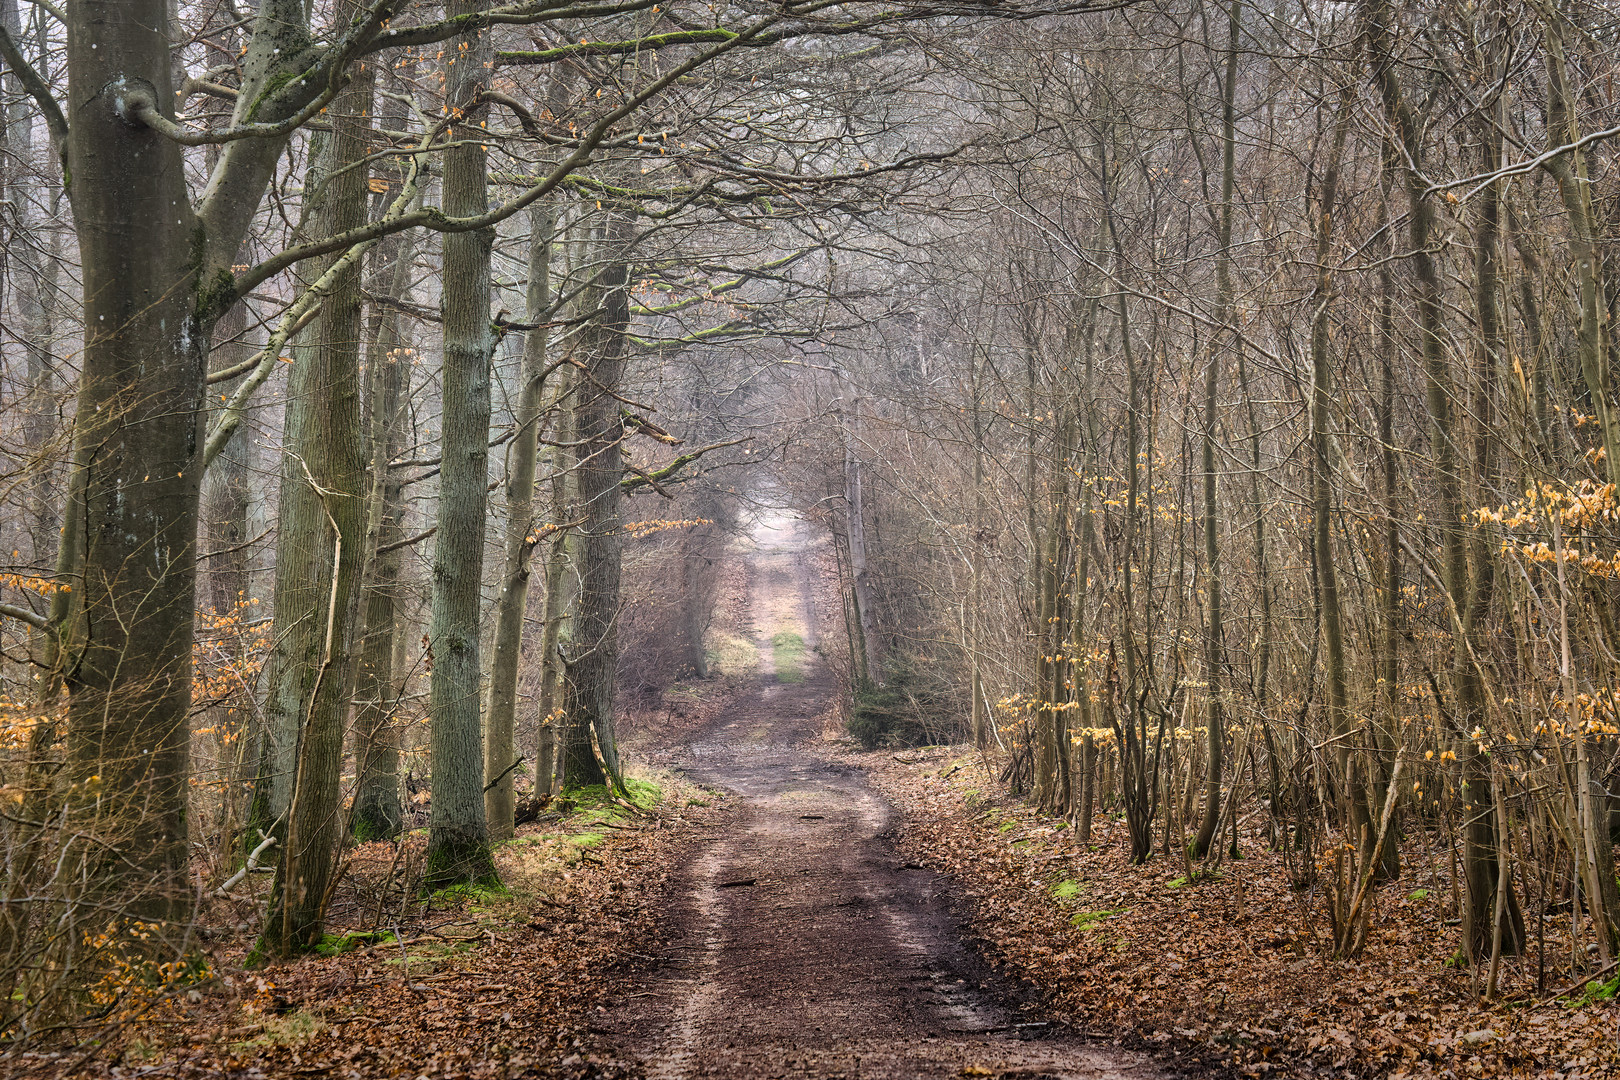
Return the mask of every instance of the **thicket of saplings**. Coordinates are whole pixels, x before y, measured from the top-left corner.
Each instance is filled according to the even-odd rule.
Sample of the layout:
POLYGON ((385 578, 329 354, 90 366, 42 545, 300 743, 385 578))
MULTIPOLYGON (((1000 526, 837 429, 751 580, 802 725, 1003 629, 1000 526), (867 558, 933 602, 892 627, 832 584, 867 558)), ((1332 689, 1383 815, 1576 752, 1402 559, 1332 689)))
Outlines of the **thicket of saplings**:
POLYGON ((1004 783, 1089 837, 1102 813, 1123 822, 1131 858, 1198 879, 1261 842, 1276 855, 1325 953, 1358 956, 1402 897, 1454 928, 1437 947, 1485 994, 1541 994, 1607 972, 1594 993, 1614 992, 1620 910, 1613 841, 1620 836, 1620 415, 1613 404, 1614 152, 1615 103, 1596 89, 1611 70, 1612 13, 1589 7, 1372 4, 1293 24, 1234 2, 1188 16, 1110 20, 1091 41, 1126 46, 1155 25, 1178 44, 1112 64, 1071 63, 1076 41, 1017 28, 1000 31, 1003 48, 958 58, 977 86, 994 86, 1003 123, 1025 134, 1024 154, 973 173, 973 225, 929 240, 903 279, 910 310, 875 320, 844 354, 854 392, 814 428, 823 452, 799 474, 837 535, 851 652, 876 639, 851 727, 869 746, 934 740, 922 722, 965 725, 997 763, 1004 783))
MULTIPOLYGON (((1487 588, 1499 589, 1493 633, 1472 632, 1471 670, 1450 667, 1457 620, 1429 565, 1413 558, 1383 605, 1385 582, 1374 570, 1357 580, 1364 606, 1346 630, 1343 700, 1335 709, 1322 656, 1319 576, 1308 544, 1265 568, 1267 604, 1246 590, 1262 580, 1250 546, 1227 554, 1228 619, 1243 611, 1228 650, 1221 726, 1213 733, 1201 663, 1200 571, 1193 556, 1197 475, 1182 462, 1160 460, 1157 468, 1176 478, 1142 503, 1144 563, 1161 569, 1136 583, 1159 607, 1137 609, 1136 637, 1121 637, 1122 595, 1097 586, 1096 562, 1080 556, 1081 545, 1107 545, 1105 521, 1089 534, 1079 515, 1098 520, 1109 480, 1082 475, 1043 508, 1059 549, 1048 602, 1016 592, 1028 564, 1002 554, 986 559, 986 577, 999 570, 1008 613, 1029 612, 1024 631, 992 645, 1027 681, 998 673, 978 736, 1002 783, 1090 838, 1102 817, 1125 823, 1132 858, 1195 882, 1261 846, 1277 854, 1290 886, 1322 911, 1320 946, 1337 955, 1358 955, 1378 929, 1380 909, 1410 895, 1460 929, 1443 959, 1468 969, 1480 992, 1548 991, 1609 970, 1613 958, 1614 844, 1620 843, 1620 702, 1607 686, 1575 685, 1577 658, 1605 667, 1620 579, 1579 552, 1620 548, 1614 488, 1586 480, 1573 492, 1547 485, 1507 509, 1483 506, 1468 534, 1487 588), (1563 534, 1562 568, 1524 528, 1531 521, 1563 534), (1456 696, 1470 674, 1485 688, 1472 712, 1456 696), (1134 681, 1123 657, 1128 648, 1138 652, 1134 681), (1091 596, 1078 591, 1077 573, 1092 577, 1091 596), (1493 528, 1503 514, 1519 534, 1493 528)), ((916 603, 945 557, 928 530, 891 521, 892 546, 873 544, 882 582, 879 625, 913 629, 886 637, 881 681, 853 679, 848 731, 868 749, 970 740, 972 665, 959 612, 916 603)), ((1382 528, 1384 514, 1345 514, 1346 531, 1382 528)), ((1380 559, 1388 551, 1346 541, 1348 558, 1380 559)), ((1620 982, 1595 980, 1587 994, 1611 995, 1620 982)), ((846 576, 845 609, 855 602, 846 576)))

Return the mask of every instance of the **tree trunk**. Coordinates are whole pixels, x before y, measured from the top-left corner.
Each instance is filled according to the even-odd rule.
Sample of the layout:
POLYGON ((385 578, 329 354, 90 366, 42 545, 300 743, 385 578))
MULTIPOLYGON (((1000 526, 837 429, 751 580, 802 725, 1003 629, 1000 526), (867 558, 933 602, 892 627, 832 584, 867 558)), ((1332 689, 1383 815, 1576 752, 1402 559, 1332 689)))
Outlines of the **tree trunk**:
MULTIPOLYGON (((1401 554, 1397 511, 1398 451, 1394 441, 1394 367, 1396 356, 1393 271, 1386 260, 1379 270, 1378 349, 1380 368, 1380 403, 1378 414, 1382 492, 1384 502, 1383 559, 1378 602, 1378 636, 1375 672, 1381 692, 1382 717, 1378 779, 1374 786, 1372 805, 1383 806, 1387 796, 1387 779, 1393 770, 1398 749, 1401 697, 1399 687, 1399 602, 1401 582, 1401 554)), ((1392 818, 1381 856, 1381 874, 1390 880, 1400 876, 1398 817, 1392 818)), ((1385 181, 1382 201, 1388 221, 1387 185, 1385 181)), ((1386 255, 1393 254, 1393 236, 1386 241, 1386 255)))
POLYGON ((1373 839, 1363 835, 1369 822, 1362 755, 1348 742, 1355 725, 1347 709, 1346 666, 1337 561, 1332 540, 1332 488, 1333 466, 1330 451, 1331 385, 1329 329, 1331 305, 1336 291, 1330 264, 1336 215, 1340 168, 1348 130, 1351 96, 1348 88, 1341 92, 1317 213, 1316 260, 1318 268, 1311 333, 1311 397, 1310 420, 1313 554, 1316 568, 1326 684, 1326 707, 1342 788, 1343 819, 1349 840, 1365 856, 1364 843, 1373 839))
MULTIPOLYGON (((442 466, 433 570, 433 595, 430 637, 433 660, 430 687, 432 798, 425 887, 431 890, 455 884, 498 882, 489 843, 483 796, 484 777, 480 709, 480 589, 484 552, 493 339, 490 308, 490 260, 494 236, 493 229, 446 235, 443 247, 443 333, 442 466)), ((446 96, 453 114, 460 117, 450 136, 462 142, 445 152, 442 202, 447 215, 470 216, 487 210, 487 176, 481 129, 473 119, 489 77, 491 54, 488 31, 478 31, 447 49, 446 96)), ((480 0, 457 0, 446 7, 451 16, 475 13, 485 6, 480 0)))
MULTIPOLYGON (((1550 159, 1545 166, 1557 182, 1571 231, 1568 248, 1580 294, 1580 317, 1577 341, 1582 375, 1600 427, 1609 483, 1620 483, 1620 411, 1610 399, 1610 343, 1598 231, 1584 151, 1576 149, 1550 159)), ((1605 961, 1620 948, 1620 885, 1616 882, 1605 814, 1594 810, 1592 788, 1595 781, 1588 773, 1586 733, 1577 736, 1579 827, 1584 831, 1582 861, 1588 863, 1588 876, 1598 893, 1587 901, 1604 937, 1602 955, 1605 961)), ((1575 142, 1579 135, 1574 93, 1570 87, 1564 52, 1562 15, 1543 10, 1548 80, 1548 134, 1553 146, 1575 142)), ((1522 927, 1515 923, 1515 940, 1522 939, 1522 927)), ((1471 787, 1470 800, 1478 797, 1471 787)))
MULTIPOLYGON (((1150 768, 1146 747, 1148 726, 1144 694, 1140 688, 1135 603, 1135 563, 1138 557, 1139 495, 1142 484, 1141 452, 1142 374, 1136 359, 1128 298, 1123 291, 1116 297, 1122 356, 1127 376, 1126 425, 1126 496, 1122 516, 1119 563, 1121 580, 1120 639, 1123 655, 1123 683, 1110 688, 1115 700, 1110 704, 1120 749, 1120 783, 1131 841, 1132 865, 1144 864, 1152 854, 1152 827, 1156 806, 1158 763, 1157 752, 1150 768)), ((1104 215, 1116 274, 1125 272, 1127 264, 1114 215, 1106 152, 1114 135, 1112 121, 1099 144, 1099 167, 1104 215)), ((1115 668, 1116 658, 1110 653, 1110 668, 1115 668)), ((1111 670, 1111 680, 1119 677, 1111 670)))
MULTIPOLYGON (((1392 50, 1388 0, 1371 0, 1368 41, 1377 87, 1403 153, 1409 203, 1409 247, 1411 251, 1430 425, 1440 507, 1444 580, 1454 631, 1460 639, 1454 643, 1453 674, 1456 687, 1455 733, 1463 743, 1468 804, 1479 807, 1494 806, 1488 767, 1470 737, 1482 713, 1480 678, 1474 668, 1476 653, 1463 619, 1470 597, 1461 477, 1451 404, 1453 388, 1442 323, 1442 291, 1439 272, 1429 249, 1434 213, 1426 194, 1427 182, 1422 171, 1422 140, 1417 121, 1403 95, 1392 50)), ((1465 873, 1468 881, 1467 946, 1476 959, 1482 939, 1487 950, 1497 891, 1498 862, 1492 853, 1471 842, 1466 848, 1465 873)), ((1522 917, 1511 886, 1505 893, 1513 941, 1523 941, 1522 917)))
POLYGON ((884 679, 875 618, 873 587, 868 562, 862 472, 857 447, 859 436, 859 401, 851 401, 851 410, 843 433, 845 445, 844 468, 846 516, 852 587, 860 651, 857 660, 862 681, 869 686, 883 686, 884 679))
MULTIPOLYGON (((406 447, 405 403, 409 395, 413 360, 402 334, 402 314, 396 307, 379 305, 374 310, 367 364, 370 393, 367 414, 371 469, 367 516, 367 567, 364 597, 364 617, 355 695, 357 706, 353 739, 356 777, 350 831, 358 842, 396 837, 403 825, 399 792, 399 732, 394 717, 402 674, 395 664, 396 640, 403 635, 396 624, 404 554, 405 499, 402 482, 388 464, 406 447)), ((381 295, 398 301, 408 292, 415 246, 408 237, 384 248, 390 254, 380 261, 375 283, 381 295)))
MULTIPOLYGON (((57 374, 50 346, 54 331, 49 297, 54 293, 60 268, 58 235, 49 218, 35 213, 35 205, 54 205, 58 194, 50 180, 38 185, 22 175, 40 167, 32 130, 37 109, 9 64, 3 82, 11 104, 0 118, 5 153, 4 192, 15 240, 5 245, 1 272, 12 283, 25 363, 22 417, 23 447, 29 456, 26 484, 30 539, 29 561, 38 568, 52 564, 59 525, 57 499, 62 449, 56 445, 57 429, 56 412, 57 374)), ((0 1, 0 21, 20 45, 25 40, 16 0, 0 1)))
MULTIPOLYGON (((1207 710, 1207 755, 1203 817, 1189 851, 1193 858, 1205 857, 1212 851, 1221 814, 1221 794, 1225 732, 1224 687, 1225 650, 1217 463, 1218 387, 1222 336, 1218 329, 1211 334, 1205 374, 1202 431, 1203 529, 1208 619, 1206 624, 1205 667, 1207 710)), ((1231 0, 1228 21, 1228 40, 1222 96, 1223 107, 1221 196, 1215 272, 1217 321, 1224 326, 1231 320, 1233 302, 1230 272, 1236 142, 1235 105, 1242 0, 1231 0)))
POLYGON ((1065 607, 1061 598, 1062 566, 1066 561, 1065 538, 1069 530, 1067 451, 1072 438, 1072 422, 1061 423, 1051 462, 1051 474, 1048 484, 1048 524, 1039 549, 1035 578, 1037 588, 1035 714, 1035 740, 1032 763, 1032 798, 1044 812, 1057 812, 1067 804, 1068 755, 1066 713, 1057 707, 1066 696, 1060 692, 1061 655, 1067 638, 1065 607))
MULTIPOLYGON (((514 422, 518 431, 509 449, 505 561, 497 607, 485 749, 485 774, 493 779, 485 795, 485 811, 492 839, 504 839, 512 836, 515 805, 515 722, 519 668, 529 589, 531 556, 537 539, 534 495, 539 429, 542 419, 548 332, 542 327, 526 333, 519 396, 514 422)), ((538 204, 532 212, 526 322, 540 325, 548 316, 551 302, 549 274, 555 215, 549 203, 538 204)))
MULTIPOLYGON (((352 661, 365 528, 365 460, 360 408, 361 266, 356 260, 341 274, 306 333, 289 376, 277 562, 276 640, 284 674, 281 686, 298 735, 285 834, 270 917, 259 950, 266 957, 283 957, 309 951, 320 943, 341 833, 340 784, 345 728, 353 676, 352 661)), ((313 189, 320 193, 312 235, 325 237, 363 224, 367 216, 368 171, 362 164, 367 153, 375 66, 365 64, 327 110, 332 127, 328 164, 313 189)))
POLYGON ((609 224, 596 261, 602 267, 587 295, 598 301, 585 307, 602 311, 583 341, 588 371, 574 386, 573 441, 577 443, 577 499, 583 521, 578 536, 579 589, 573 640, 569 652, 564 710, 563 781, 566 788, 609 782, 622 789, 613 720, 622 550, 621 496, 623 424, 618 390, 623 376, 628 315, 627 222, 616 220, 609 224), (599 765, 590 745, 593 731, 603 760, 599 765))
MULTIPOLYGON (((984 587, 987 507, 984 491, 984 426, 982 418, 982 396, 976 367, 972 377, 973 441, 972 479, 973 499, 972 533, 970 537, 972 591, 970 625, 970 651, 971 733, 975 748, 985 751, 990 743, 987 714, 984 706, 983 655, 984 587)), ((977 363, 976 349, 971 363, 977 363)))
MULTIPOLYGON (((564 528, 551 539, 547 555, 541 649, 541 687, 537 709, 536 794, 549 794, 556 786, 563 723, 566 686, 566 670, 561 651, 562 642, 571 639, 569 615, 575 591, 573 578, 569 573, 572 549, 576 542, 573 529, 564 528)), ((572 405, 561 408, 554 447, 549 459, 552 476, 552 512, 555 525, 562 525, 575 519, 576 505, 572 498, 575 456, 567 444, 573 441, 572 405)), ((566 402, 573 392, 573 377, 566 368, 559 372, 558 403, 566 402)))
POLYGON ((147 921, 185 923, 192 893, 186 873, 190 698, 204 366, 208 339, 193 310, 198 280, 192 249, 193 216, 179 147, 129 116, 128 85, 147 86, 164 114, 173 115, 165 0, 83 0, 72 9, 67 42, 70 128, 67 155, 82 268, 84 344, 78 417, 81 467, 89 470, 84 497, 83 650, 74 673, 70 706, 69 775, 77 790, 86 874, 97 895, 128 887, 131 893, 116 910, 147 921))
MULTIPOLYGON (((1546 160, 1544 166, 1557 183, 1569 225, 1568 254, 1579 292, 1580 313, 1577 347, 1581 373, 1598 420, 1605 453, 1605 472, 1610 482, 1620 484, 1620 413, 1610 399, 1608 314, 1603 293, 1601 257, 1585 153, 1578 148, 1546 160)), ((1547 80, 1547 130, 1551 146, 1574 143, 1580 136, 1574 96, 1565 64, 1561 15, 1544 12, 1547 80)))

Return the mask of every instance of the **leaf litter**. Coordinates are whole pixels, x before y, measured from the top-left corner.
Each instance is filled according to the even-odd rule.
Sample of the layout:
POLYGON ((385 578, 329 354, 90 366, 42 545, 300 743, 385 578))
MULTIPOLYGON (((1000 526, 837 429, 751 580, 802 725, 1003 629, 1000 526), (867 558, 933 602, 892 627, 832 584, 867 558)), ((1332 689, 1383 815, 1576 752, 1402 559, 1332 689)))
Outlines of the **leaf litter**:
MULTIPOLYGON (((100 1041, 72 1050, 32 1051, 0 1062, 0 1074, 49 1077, 229 1077, 247 1080, 292 1076, 438 1078, 616 1078, 637 1074, 614 1054, 596 1023, 602 1000, 622 989, 612 984, 614 968, 645 949, 656 934, 659 897, 692 832, 708 830, 721 809, 675 782, 667 785, 664 801, 584 848, 571 841, 606 824, 587 808, 562 819, 525 827, 496 851, 497 864, 512 893, 444 897, 381 935, 362 930, 353 948, 258 971, 241 967, 252 939, 241 934, 213 945, 210 981, 169 1000, 142 1020, 99 1034, 100 1041)), ((399 861, 391 843, 382 842, 356 848, 346 888, 352 892, 399 861)), ((413 834, 403 842, 414 847, 417 866, 426 838, 413 834)), ((345 933, 336 925, 329 941, 345 933)))
MULTIPOLYGON (((1321 894, 1291 890, 1281 857, 1269 849, 1258 825, 1242 835, 1242 859, 1228 860, 1217 875, 1188 880, 1184 864, 1156 855, 1146 866, 1132 867, 1124 822, 1098 812, 1089 845, 1078 845, 1067 825, 999 792, 978 761, 954 749, 916 755, 910 764, 879 755, 852 755, 905 818, 897 839, 903 852, 954 877, 973 902, 973 925, 992 964, 1038 988, 1051 1015, 1098 1038, 1152 1050, 1181 1067, 1240 1076, 1611 1078, 1620 1076, 1620 1003, 1600 993, 1546 1000, 1537 993, 1537 950, 1503 964, 1503 991, 1496 1003, 1478 999, 1465 968, 1447 965, 1461 938, 1441 907, 1451 885, 1415 846, 1405 853, 1406 875, 1380 889, 1370 945, 1357 961, 1334 961, 1321 894)), ((1562 929, 1551 918, 1545 927, 1548 996, 1571 983, 1566 916, 1562 929)))

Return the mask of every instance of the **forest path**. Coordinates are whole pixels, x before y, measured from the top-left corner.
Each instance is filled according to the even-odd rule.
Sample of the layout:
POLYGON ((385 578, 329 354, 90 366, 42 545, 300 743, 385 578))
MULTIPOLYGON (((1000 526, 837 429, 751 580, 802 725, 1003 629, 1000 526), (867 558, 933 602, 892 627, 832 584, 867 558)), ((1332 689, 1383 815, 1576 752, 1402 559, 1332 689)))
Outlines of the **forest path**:
POLYGON ((805 537, 791 520, 775 519, 757 525, 749 558, 749 631, 762 660, 750 687, 705 730, 660 756, 702 785, 727 792, 732 810, 715 834, 698 840, 670 886, 663 954, 635 971, 630 994, 600 1020, 610 1038, 653 1078, 865 1077, 1147 1078, 1163 1075, 1148 1059, 1053 1033, 1013 1006, 1008 989, 962 942, 946 878, 904 860, 888 838, 895 811, 868 785, 863 770, 818 751, 820 719, 837 687, 814 654, 813 581, 805 537), (794 634, 808 640, 796 651, 794 634))

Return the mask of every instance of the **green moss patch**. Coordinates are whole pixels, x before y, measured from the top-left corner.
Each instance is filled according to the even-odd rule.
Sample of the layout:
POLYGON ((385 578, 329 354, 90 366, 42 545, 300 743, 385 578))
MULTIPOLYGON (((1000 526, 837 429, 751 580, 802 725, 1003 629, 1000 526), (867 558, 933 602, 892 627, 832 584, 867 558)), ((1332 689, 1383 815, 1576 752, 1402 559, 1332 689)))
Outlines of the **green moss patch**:
POLYGON ((457 903, 489 904, 510 900, 513 893, 504 885, 496 880, 492 882, 465 883, 453 885, 434 891, 431 895, 433 902, 442 904, 457 903))
POLYGON ((1089 931, 1095 929, 1112 916, 1122 913, 1125 909, 1105 909, 1101 910, 1077 913, 1070 918, 1071 924, 1081 931, 1089 931))
POLYGON ((627 776, 625 780, 625 798, 622 803, 604 784, 570 788, 563 793, 563 797, 576 813, 593 822, 617 821, 630 815, 631 810, 648 811, 661 801, 663 794, 661 788, 649 781, 627 776))
POLYGON ((393 942, 397 940, 395 934, 390 931, 363 932, 359 931, 347 931, 341 934, 325 934, 316 946, 314 951, 321 956, 330 957, 338 956, 374 944, 393 942))
POLYGON ((1571 1000, 1571 1004, 1579 1005, 1614 999, 1620 994, 1620 975, 1605 982, 1591 982, 1580 996, 1571 1000))
POLYGON ((1054 898, 1061 901, 1073 900, 1080 895, 1082 888, 1079 882, 1067 878, 1059 881, 1051 887, 1051 893, 1054 898))

